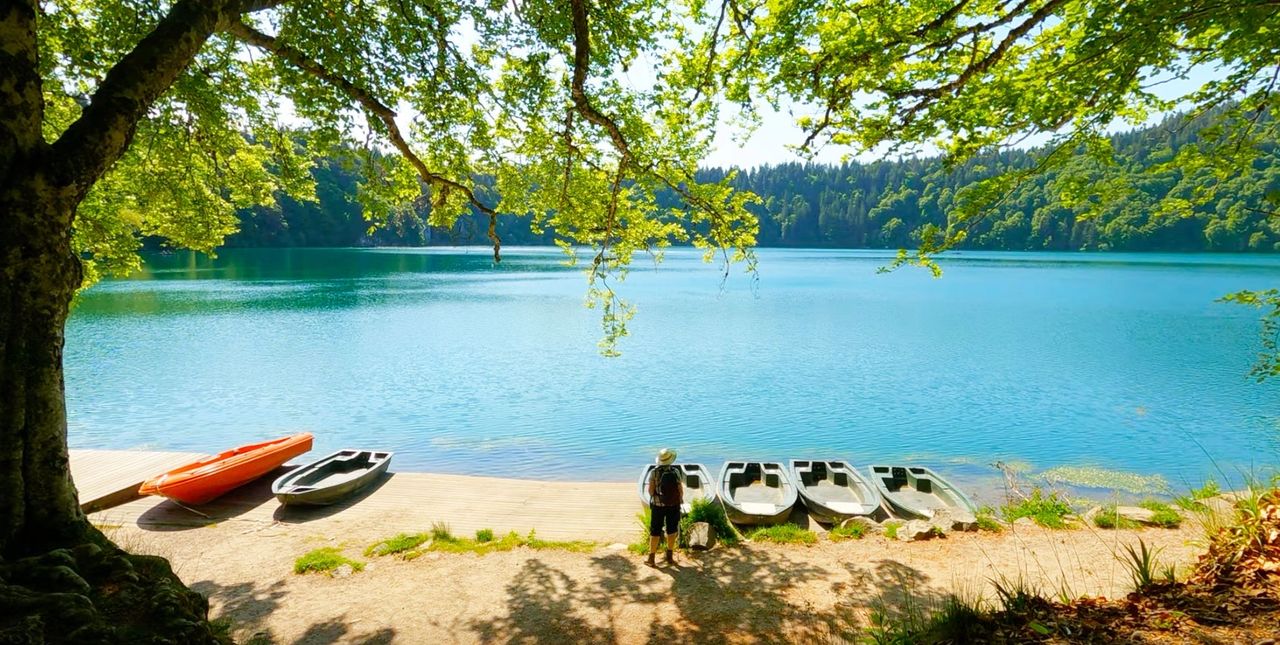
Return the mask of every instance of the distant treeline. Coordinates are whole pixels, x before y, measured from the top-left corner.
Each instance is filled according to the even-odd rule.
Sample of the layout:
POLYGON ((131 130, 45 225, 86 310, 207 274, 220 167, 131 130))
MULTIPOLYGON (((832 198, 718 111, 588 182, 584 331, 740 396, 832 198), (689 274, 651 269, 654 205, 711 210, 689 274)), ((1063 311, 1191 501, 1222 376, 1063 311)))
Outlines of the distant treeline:
MULTIPOLYGON (((1175 118, 1155 126, 1113 136, 1110 140, 1119 164, 1108 166, 1082 156, 1070 163, 1081 167, 1039 174, 1018 184, 973 227, 961 248, 1003 250, 1231 251, 1280 252, 1280 218, 1273 215, 1280 190, 1280 150, 1269 144, 1250 171, 1219 183, 1207 167, 1189 171, 1171 161, 1184 146, 1199 144, 1200 128, 1175 118), (1188 198, 1188 209, 1171 214, 1158 209, 1162 200, 1188 198), (1077 198, 1063 201, 1068 177, 1094 177, 1094 185, 1070 185, 1077 198), (1191 196, 1212 187, 1212 198, 1200 204, 1191 196), (1125 190, 1115 191, 1116 177, 1124 177, 1125 190)), ((832 165, 791 163, 740 171, 732 183, 760 195, 760 247, 913 248, 915 230, 927 223, 944 226, 960 192, 972 184, 1008 170, 1030 169, 1037 161, 1037 151, 1012 150, 978 157, 948 170, 939 158, 832 165)), ((395 218, 390 225, 371 232, 355 199, 358 171, 332 160, 315 166, 318 204, 282 199, 279 208, 242 211, 240 232, 228 239, 228 246, 356 246, 363 245, 486 244, 487 219, 464 217, 451 229, 425 228, 419 213, 395 218)), ((551 244, 554 234, 534 235, 523 218, 501 217, 498 232, 506 245, 551 244)), ((719 180, 728 171, 716 168, 701 171, 702 179, 719 180)), ((659 200, 675 205, 674 195, 662 195, 659 200)))

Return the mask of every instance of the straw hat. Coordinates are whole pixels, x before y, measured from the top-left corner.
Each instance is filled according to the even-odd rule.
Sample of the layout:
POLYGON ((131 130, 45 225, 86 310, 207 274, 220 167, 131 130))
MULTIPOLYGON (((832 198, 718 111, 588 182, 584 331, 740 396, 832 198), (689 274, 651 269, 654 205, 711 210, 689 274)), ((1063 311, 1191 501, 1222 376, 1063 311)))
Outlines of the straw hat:
POLYGON ((669 465, 675 461, 677 454, 675 451, 668 448, 664 448, 657 453, 657 463, 661 465, 669 465))

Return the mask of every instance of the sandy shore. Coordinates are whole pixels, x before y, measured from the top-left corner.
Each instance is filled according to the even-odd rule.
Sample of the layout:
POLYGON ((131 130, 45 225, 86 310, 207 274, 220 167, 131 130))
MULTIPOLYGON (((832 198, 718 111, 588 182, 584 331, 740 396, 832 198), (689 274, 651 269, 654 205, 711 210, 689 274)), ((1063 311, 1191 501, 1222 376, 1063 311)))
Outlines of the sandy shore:
MULTIPOLYGON (((127 550, 166 556, 184 581, 210 598, 213 616, 231 618, 237 641, 285 643, 664 642, 838 642, 856 637, 878 606, 893 614, 910 604, 938 605, 950 594, 991 597, 993 580, 1020 581, 1046 594, 1117 596, 1129 592, 1129 576, 1118 555, 1140 538, 1162 549, 1161 560, 1186 567, 1198 552, 1190 543, 1200 534, 1192 521, 1177 530, 1109 531, 1090 529, 1055 531, 1019 525, 999 534, 953 533, 946 538, 907 543, 875 535, 845 543, 822 540, 815 546, 753 544, 682 556, 679 567, 651 569, 622 546, 638 537, 635 484, 546 482, 398 472, 352 500, 314 511, 284 509, 270 496, 268 476, 193 511, 150 497, 92 514, 91 519, 127 550), (525 549, 485 555, 430 553, 411 561, 363 557, 365 547, 398 533, 427 531, 434 522, 446 522, 459 537, 481 528, 526 533, 533 528, 542 539, 594 541, 600 546, 590 553, 525 549), (293 574, 294 560, 317 547, 337 546, 348 556, 368 563, 366 570, 344 577, 293 574)), ((72 451, 73 466, 87 483, 100 470, 99 491, 111 491, 148 463, 136 454, 111 451, 72 451)), ((793 520, 806 525, 808 517, 799 512, 793 520)))
POLYGON ((1142 539, 1163 548, 1162 559, 1186 565, 1194 560, 1196 529, 1129 531, 1056 531, 1020 526, 1000 534, 955 534, 926 542, 906 543, 877 536, 846 542, 821 541, 817 546, 750 545, 683 556, 677 568, 650 569, 619 545, 604 545, 590 553, 520 549, 486 555, 432 553, 408 562, 391 557, 364 558, 363 548, 392 534, 375 522, 320 526, 235 518, 209 525, 178 530, 149 530, 134 524, 107 528, 115 539, 130 549, 167 556, 183 580, 210 598, 213 616, 232 619, 237 640, 282 643, 667 642, 838 642, 854 637, 878 605, 897 613, 906 601, 937 605, 950 593, 990 595, 992 579, 1020 580, 1047 593, 1117 596, 1129 590, 1128 574, 1116 555, 1123 544, 1142 539), (339 546, 347 555, 370 563, 366 570, 343 578, 292 574, 293 559, 319 546, 339 546))

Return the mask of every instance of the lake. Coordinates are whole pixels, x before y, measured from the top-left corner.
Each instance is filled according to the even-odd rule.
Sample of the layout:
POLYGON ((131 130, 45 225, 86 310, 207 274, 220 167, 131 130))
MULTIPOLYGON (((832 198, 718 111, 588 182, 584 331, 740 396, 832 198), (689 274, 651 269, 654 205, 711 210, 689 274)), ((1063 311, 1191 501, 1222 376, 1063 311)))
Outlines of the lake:
POLYGON ((973 473, 998 460, 1044 468, 1087 465, 1162 475, 1177 487, 1220 469, 1231 472, 1280 462, 1280 381, 1257 384, 1247 374, 1260 348, 1258 311, 1214 301, 1227 292, 1280 284, 1280 257, 1158 254, 957 253, 944 260, 941 280, 918 268, 877 275, 891 252, 761 249, 758 284, 736 269, 727 280, 691 250, 673 250, 661 266, 641 257, 619 291, 639 307, 617 359, 599 355, 599 312, 584 308, 585 278, 557 249, 506 248, 502 264, 493 265, 487 248, 223 250, 216 260, 190 253, 149 257, 144 271, 130 279, 104 281, 82 294, 68 324, 65 358, 70 447, 217 451, 305 429, 316 434, 316 454, 348 446, 395 450, 392 469, 549 479, 628 480, 664 445, 716 469, 724 458, 841 457, 863 464, 905 459, 973 473))

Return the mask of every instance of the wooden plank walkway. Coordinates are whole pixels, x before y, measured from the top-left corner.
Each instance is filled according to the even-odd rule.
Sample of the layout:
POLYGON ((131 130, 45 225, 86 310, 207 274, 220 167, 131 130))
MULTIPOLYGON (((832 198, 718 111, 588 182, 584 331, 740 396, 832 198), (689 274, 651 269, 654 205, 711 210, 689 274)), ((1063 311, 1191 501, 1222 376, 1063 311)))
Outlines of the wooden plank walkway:
POLYGON ((82 509, 87 513, 113 507, 139 498, 137 491, 142 482, 149 478, 201 457, 201 453, 104 450, 70 450, 70 466, 73 480, 78 490, 82 509))
MULTIPOLYGON (((641 508, 634 484, 613 482, 572 482, 538 481, 423 473, 393 473, 358 497, 330 507, 299 509, 281 507, 270 493, 270 482, 287 471, 288 466, 192 511, 160 498, 140 499, 93 515, 93 521, 104 524, 134 525, 147 530, 180 530, 234 520, 275 527, 293 525, 327 535, 361 534, 385 537, 401 532, 422 532, 438 521, 447 523, 456 535, 469 536, 477 529, 489 528, 498 533, 535 531, 539 537, 561 540, 631 541, 640 530, 635 515, 641 508)), ((123 458, 134 453, 120 450, 123 458)))

